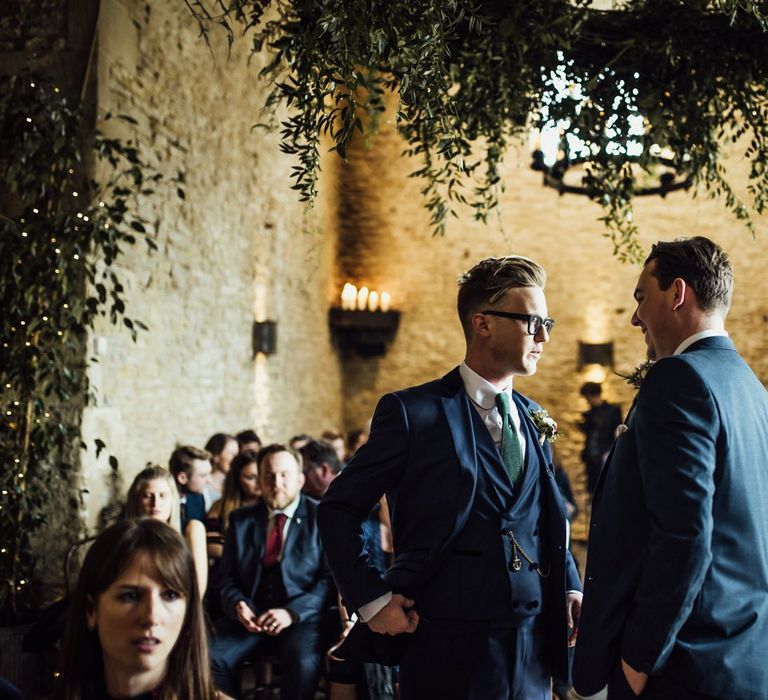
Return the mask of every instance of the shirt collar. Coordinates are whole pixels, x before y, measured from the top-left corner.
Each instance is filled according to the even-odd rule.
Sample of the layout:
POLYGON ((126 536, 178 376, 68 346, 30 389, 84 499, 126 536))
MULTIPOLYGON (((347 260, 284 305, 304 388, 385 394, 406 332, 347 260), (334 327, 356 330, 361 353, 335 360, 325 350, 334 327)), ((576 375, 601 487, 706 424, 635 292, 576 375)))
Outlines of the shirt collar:
POLYGON ((484 410, 492 410, 495 406, 495 398, 498 393, 505 392, 510 396, 511 402, 512 390, 512 383, 505 387, 497 387, 474 371, 463 361, 459 368, 460 375, 462 379, 466 393, 473 402, 484 410))
POLYGON ((681 343, 674 352, 673 355, 677 355, 683 352, 694 343, 700 340, 711 337, 728 337, 727 331, 719 329, 706 329, 690 336, 681 343))
POLYGON ((271 520, 276 514, 281 513, 285 514, 289 520, 292 520, 299 505, 301 497, 299 494, 296 499, 283 509, 277 509, 270 511, 269 516, 271 520))

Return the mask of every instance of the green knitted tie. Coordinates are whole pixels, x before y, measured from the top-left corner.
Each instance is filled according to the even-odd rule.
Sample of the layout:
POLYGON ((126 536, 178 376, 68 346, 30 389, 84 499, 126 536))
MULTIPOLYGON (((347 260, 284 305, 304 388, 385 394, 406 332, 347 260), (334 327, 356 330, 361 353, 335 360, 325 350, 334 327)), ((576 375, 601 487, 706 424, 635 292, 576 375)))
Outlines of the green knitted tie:
POLYGON ((521 449, 516 429, 512 421, 510 409, 510 399, 507 393, 503 392, 496 395, 495 402, 502 420, 500 454, 512 484, 515 487, 522 472, 522 460, 521 449))

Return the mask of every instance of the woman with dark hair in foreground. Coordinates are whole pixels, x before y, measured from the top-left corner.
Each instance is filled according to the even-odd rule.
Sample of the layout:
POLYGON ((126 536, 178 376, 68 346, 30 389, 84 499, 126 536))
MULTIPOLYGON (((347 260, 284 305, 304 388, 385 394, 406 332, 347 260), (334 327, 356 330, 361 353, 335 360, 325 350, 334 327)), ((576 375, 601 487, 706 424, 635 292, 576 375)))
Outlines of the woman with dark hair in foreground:
POLYGON ((147 518, 121 522, 103 531, 86 556, 74 595, 67 632, 60 659, 60 674, 56 696, 57 700, 211 700, 223 697, 214 690, 210 674, 207 642, 201 603, 193 560, 179 533, 158 520, 147 518))

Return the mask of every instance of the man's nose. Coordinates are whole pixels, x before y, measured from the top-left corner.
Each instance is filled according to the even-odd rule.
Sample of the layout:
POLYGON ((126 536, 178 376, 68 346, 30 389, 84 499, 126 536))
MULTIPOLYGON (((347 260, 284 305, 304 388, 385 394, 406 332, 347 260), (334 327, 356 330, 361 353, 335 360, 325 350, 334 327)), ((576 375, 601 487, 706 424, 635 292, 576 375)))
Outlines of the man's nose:
POLYGON ((631 319, 631 325, 637 327, 639 327, 641 324, 637 314, 637 308, 633 313, 631 319))
POLYGON ((542 324, 537 331, 534 337, 538 341, 544 343, 549 342, 550 337, 546 327, 542 324))

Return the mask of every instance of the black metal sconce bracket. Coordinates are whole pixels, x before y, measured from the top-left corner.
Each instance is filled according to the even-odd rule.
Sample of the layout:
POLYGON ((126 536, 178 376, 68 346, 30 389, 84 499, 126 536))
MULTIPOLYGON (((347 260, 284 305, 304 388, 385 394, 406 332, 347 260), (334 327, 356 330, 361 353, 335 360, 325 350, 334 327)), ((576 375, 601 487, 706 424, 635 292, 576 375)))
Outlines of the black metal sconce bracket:
POLYGON ((341 349, 353 349, 360 355, 364 357, 372 357, 381 356, 386 353, 386 347, 394 338, 399 324, 400 312, 396 311, 383 311, 349 310, 337 308, 332 308, 329 312, 329 321, 334 341, 341 349))
POLYGON ((586 365, 595 364, 610 368, 614 367, 614 346, 612 341, 604 343, 586 343, 579 340, 579 346, 578 365, 580 370, 586 365))
POLYGON ((252 343, 253 357, 255 358, 258 353, 269 354, 275 354, 277 347, 277 322, 273 320, 267 320, 263 321, 254 321, 252 331, 252 343))

